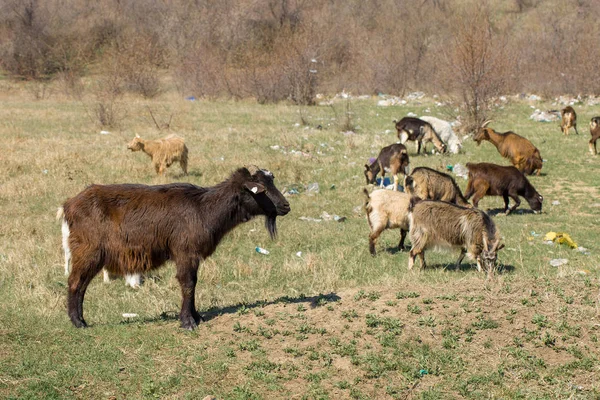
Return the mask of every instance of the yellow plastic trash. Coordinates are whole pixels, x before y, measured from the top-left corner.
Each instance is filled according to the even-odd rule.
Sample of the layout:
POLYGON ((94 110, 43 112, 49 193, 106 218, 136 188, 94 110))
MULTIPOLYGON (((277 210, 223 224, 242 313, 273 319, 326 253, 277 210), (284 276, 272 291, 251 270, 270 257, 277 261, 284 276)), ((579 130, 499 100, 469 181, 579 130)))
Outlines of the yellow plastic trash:
POLYGON ((574 249, 576 249, 578 246, 571 238, 568 233, 552 232, 548 232, 545 236, 543 240, 546 241, 551 241, 560 244, 565 244, 574 249))

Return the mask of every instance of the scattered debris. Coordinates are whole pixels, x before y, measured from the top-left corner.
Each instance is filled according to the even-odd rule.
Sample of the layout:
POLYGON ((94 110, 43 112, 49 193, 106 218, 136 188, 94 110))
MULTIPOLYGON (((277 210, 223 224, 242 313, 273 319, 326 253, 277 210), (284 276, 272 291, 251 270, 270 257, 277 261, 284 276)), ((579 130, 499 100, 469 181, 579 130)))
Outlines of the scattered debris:
POLYGON ((302 216, 298 218, 303 221, 312 222, 322 222, 322 219, 319 219, 311 217, 302 216))
POLYGON ((587 248, 580 246, 576 248, 578 249, 577 250, 581 253, 585 255, 590 255, 590 251, 587 248))
POLYGON ((324 210, 320 216, 324 221, 329 221, 333 220, 337 222, 342 222, 346 221, 347 218, 346 217, 342 217, 334 214, 335 215, 331 215, 325 211, 324 210))
POLYGON ((299 251, 295 254, 296 256, 301 258, 302 257, 302 253, 303 252, 299 251))
POLYGON ((590 273, 590 271, 585 269, 581 269, 583 270, 577 270, 576 273, 580 275, 589 275, 590 273))
POLYGON ((100 133, 102 135, 109 135, 110 133, 109 131, 101 130, 100 133))
POLYGON ((319 193, 320 189, 319 188, 319 184, 315 182, 310 184, 309 184, 307 188, 307 192, 310 193, 319 193))
POLYGON ((555 267, 559 267, 560 266, 565 265, 568 263, 568 259, 553 259, 550 261, 550 265, 555 267))
POLYGON ((552 200, 552 204, 553 206, 557 205, 560 205, 560 202, 558 200, 554 200, 553 202, 552 200))
POLYGON ((197 99, 193 96, 189 96, 185 98, 185 100, 190 101, 194 101, 197 99))
POLYGON ((134 313, 124 313, 121 315, 125 318, 134 318, 138 317, 138 314, 134 313))
POLYGON ((407 116, 410 117, 417 117, 417 114, 413 113, 414 112, 411 112, 407 113, 407 116))
POLYGON ((557 121, 559 120, 559 116, 554 112, 550 111, 542 111, 538 109, 536 109, 533 113, 529 118, 532 120, 539 122, 552 122, 557 121))
POLYGON ((270 254, 270 252, 269 251, 265 249, 260 247, 256 247, 255 250, 256 252, 261 254, 266 255, 270 254))
POLYGON ((458 163, 453 166, 451 171, 457 176, 466 179, 468 179, 468 169, 464 166, 461 164, 458 163))
POLYGON ((565 244, 574 249, 578 247, 576 243, 572 240, 570 236, 566 233, 548 232, 545 236, 543 240, 545 241, 543 242, 554 242, 560 244, 565 244))
POLYGON ((354 214, 361 215, 363 211, 363 207, 361 206, 357 206, 355 207, 354 207, 352 211, 353 211, 354 214))

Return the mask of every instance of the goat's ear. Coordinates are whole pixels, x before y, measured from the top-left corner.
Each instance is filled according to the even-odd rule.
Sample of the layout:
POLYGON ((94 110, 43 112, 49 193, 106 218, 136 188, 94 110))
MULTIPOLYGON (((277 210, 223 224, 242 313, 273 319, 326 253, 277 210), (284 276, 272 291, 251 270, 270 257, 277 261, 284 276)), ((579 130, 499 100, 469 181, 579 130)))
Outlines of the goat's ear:
POLYGON ((265 192, 265 188, 262 184, 255 182, 245 182, 244 185, 246 189, 255 194, 265 192))

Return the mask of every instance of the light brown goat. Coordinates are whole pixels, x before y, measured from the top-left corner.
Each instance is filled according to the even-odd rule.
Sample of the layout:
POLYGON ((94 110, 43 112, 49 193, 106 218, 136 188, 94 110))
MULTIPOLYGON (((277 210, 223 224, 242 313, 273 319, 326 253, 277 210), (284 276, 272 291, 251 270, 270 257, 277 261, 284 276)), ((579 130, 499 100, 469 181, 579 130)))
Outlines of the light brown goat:
POLYGON ((400 228, 401 232, 401 238, 399 244, 399 250, 403 250, 405 238, 409 229, 408 208, 411 196, 405 193, 385 190, 376 190, 369 195, 368 189, 364 189, 366 200, 364 206, 370 228, 369 243, 369 249, 372 256, 376 255, 375 245, 378 238, 384 230, 400 228))
POLYGON ((414 196, 424 199, 443 201, 449 202, 466 207, 471 207, 453 178, 447 174, 425 167, 419 167, 414 169, 410 176, 406 176, 404 183, 406 192, 414 196))
POLYGON ((600 117, 594 117, 591 119, 590 126, 590 133, 592 137, 590 141, 589 142, 589 146, 590 152, 593 156, 597 154, 596 142, 600 137, 600 117))
POLYGON ((577 126, 577 116, 575 111, 570 105, 561 110, 561 130, 563 134, 568 136, 570 128, 573 127, 578 135, 577 126))
POLYGON ((479 146, 484 139, 491 142, 497 149, 501 156, 509 159, 514 166, 520 171, 527 175, 532 175, 536 170, 538 176, 542 170, 543 162, 539 150, 527 139, 511 131, 500 133, 485 126, 492 121, 487 120, 473 137, 479 146))
POLYGON ((157 174, 162 175, 166 168, 170 167, 174 162, 179 161, 184 174, 187 175, 188 149, 184 143, 184 139, 174 134, 172 134, 162 139, 154 140, 144 140, 138 135, 128 144, 127 148, 133 151, 142 151, 150 156, 154 167, 157 174))
POLYGON ((505 246, 499 245, 500 236, 493 221, 485 212, 472 208, 464 208, 450 203, 427 200, 422 200, 412 197, 409 205, 410 237, 412 247, 409 255, 408 270, 412 269, 417 255, 420 259, 422 268, 426 267, 424 255, 425 250, 440 248, 459 248, 461 252, 455 267, 459 268, 465 255, 476 260, 478 272, 484 269, 490 274, 494 273, 497 257, 497 251, 505 246))

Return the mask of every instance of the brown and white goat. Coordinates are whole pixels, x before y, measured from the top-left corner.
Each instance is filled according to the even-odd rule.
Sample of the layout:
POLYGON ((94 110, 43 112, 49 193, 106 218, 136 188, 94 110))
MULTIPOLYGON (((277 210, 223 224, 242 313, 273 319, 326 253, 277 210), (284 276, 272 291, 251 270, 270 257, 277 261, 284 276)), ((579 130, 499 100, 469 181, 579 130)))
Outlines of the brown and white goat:
POLYGON ((392 144, 381 149, 381 150, 376 160, 370 165, 365 165, 365 170, 364 172, 367 184, 371 184, 375 183, 377 175, 381 172, 381 187, 383 187, 384 178, 386 172, 390 172, 394 177, 394 191, 397 191, 398 183, 398 173, 402 173, 406 175, 409 163, 409 159, 406 147, 402 144, 392 144))
POLYGON ((465 207, 472 207, 465 198, 456 182, 450 175, 425 167, 419 167, 414 169, 410 175, 405 177, 404 184, 406 192, 414 196, 425 199, 450 202, 465 207))
POLYGON ((188 157, 188 149, 184 142, 184 139, 174 134, 172 134, 162 139, 154 140, 145 140, 136 134, 136 137, 128 144, 127 149, 134 151, 142 151, 151 157, 153 165, 157 174, 162 175, 166 168, 170 167, 174 162, 179 161, 184 174, 187 175, 188 157))
POLYGON ((409 210, 410 230, 409 234, 412 246, 409 256, 408 269, 412 269, 417 255, 420 259, 422 268, 426 267, 424 254, 426 250, 442 248, 459 248, 461 252, 455 267, 459 267, 466 254, 472 259, 476 260, 478 271, 486 270, 490 274, 494 272, 497 258, 497 253, 504 245, 499 245, 500 236, 493 221, 485 212, 472 208, 465 208, 450 203, 420 199, 413 196, 410 201, 409 210))
POLYGON ((474 195, 473 200, 473 206, 478 208, 478 203, 485 195, 496 196, 502 196, 504 200, 505 206, 504 212, 508 215, 520 205, 520 201, 519 196, 524 197, 528 202, 534 213, 539 213, 542 209, 543 198, 523 174, 513 166, 504 166, 488 163, 467 163, 466 166, 469 170, 467 188, 465 195, 467 199, 474 195), (515 204, 509 209, 509 198, 512 198, 515 204))
POLYGON ((363 189, 366 199, 364 204, 364 208, 370 229, 369 240, 369 251, 374 257, 376 253, 375 245, 377 240, 384 230, 400 228, 401 232, 401 238, 398 246, 401 251, 404 249, 404 244, 405 238, 409 229, 408 208, 411 196, 405 193, 385 190, 375 190, 369 195, 368 189, 363 189))
POLYGON ((63 241, 71 255, 72 267, 68 280, 68 314, 75 327, 87 327, 83 314, 83 301, 86 290, 90 282, 103 267, 111 273, 121 275, 141 273, 158 268, 168 260, 174 261, 182 294, 182 306, 180 315, 181 327, 193 330, 202 318, 195 308, 195 292, 199 263, 213 253, 223 236, 240 224, 260 215, 265 215, 265 225, 272 238, 276 236, 276 217, 286 215, 290 210, 290 205, 273 183, 274 178, 271 172, 252 167, 238 169, 225 181, 212 187, 202 187, 181 183, 153 186, 133 184, 105 185, 92 185, 64 203, 64 220, 68 229, 63 241))
POLYGON ((511 131, 500 133, 485 126, 490 122, 488 119, 476 133, 473 138, 479 146, 483 140, 487 140, 495 146, 502 157, 509 159, 514 166, 520 171, 527 175, 531 175, 536 171, 539 176, 543 163, 539 150, 527 139, 511 131))
POLYGON ((394 120, 395 125, 400 142, 404 144, 407 141, 415 141, 417 154, 419 154, 422 146, 425 154, 426 150, 425 145, 430 142, 431 142, 440 153, 445 153, 447 149, 446 144, 441 139, 430 123, 414 117, 405 117, 398 121, 394 120))
POLYGON ((575 130, 576 134, 578 134, 577 127, 577 116, 575 111, 572 106, 568 106, 561 110, 561 130, 563 134, 568 136, 570 128, 573 127, 575 130))
POLYGON ((593 117, 591 120, 590 125, 590 129, 591 139, 589 142, 589 146, 590 152, 593 156, 597 154, 596 142, 600 137, 600 117, 593 117))

